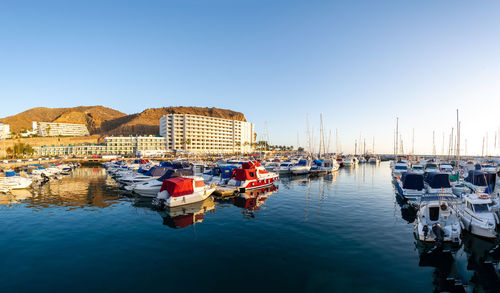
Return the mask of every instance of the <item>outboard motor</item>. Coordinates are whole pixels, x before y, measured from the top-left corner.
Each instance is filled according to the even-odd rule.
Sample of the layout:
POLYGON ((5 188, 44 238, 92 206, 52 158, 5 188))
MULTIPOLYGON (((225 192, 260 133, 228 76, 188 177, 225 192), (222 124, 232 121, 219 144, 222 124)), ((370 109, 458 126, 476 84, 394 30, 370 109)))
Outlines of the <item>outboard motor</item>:
POLYGON ((439 223, 435 223, 432 227, 432 231, 434 234, 436 238, 436 243, 439 248, 443 243, 444 237, 444 231, 439 223))
POLYGON ((423 229, 424 235, 424 240, 427 238, 429 230, 428 225, 424 225, 423 229))

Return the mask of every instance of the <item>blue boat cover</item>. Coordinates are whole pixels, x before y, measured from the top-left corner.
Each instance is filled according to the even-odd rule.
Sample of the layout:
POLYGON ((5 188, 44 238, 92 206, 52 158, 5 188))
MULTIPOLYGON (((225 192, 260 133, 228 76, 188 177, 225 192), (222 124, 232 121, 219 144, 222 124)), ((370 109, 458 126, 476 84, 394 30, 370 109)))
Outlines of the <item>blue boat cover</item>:
POLYGON ((470 170, 467 177, 466 176, 465 181, 477 186, 487 186, 486 179, 486 173, 483 172, 478 170, 470 170))
POLYGON ((320 165, 324 162, 321 160, 314 160, 314 163, 318 165, 320 165))
POLYGON ((163 181, 163 180, 175 177, 192 176, 194 175, 193 171, 189 169, 168 169, 161 177, 156 180, 164 182, 163 181))
POLYGON ((402 184, 403 182, 403 189, 422 190, 424 187, 424 180, 423 176, 424 175, 407 172, 406 172, 402 174, 401 179, 402 184))
POLYGON ((169 161, 165 161, 167 162, 160 162, 160 166, 167 167, 171 167, 173 166, 171 162, 169 161))
POLYGON ((430 172, 425 179, 425 182, 432 188, 449 188, 451 187, 449 177, 449 175, 445 173, 430 172))
POLYGON ((163 176, 170 168, 166 167, 153 167, 144 175, 157 177, 159 176, 163 176))
POLYGON ((16 176, 16 175, 15 171, 9 170, 5 172, 5 177, 11 177, 16 176))

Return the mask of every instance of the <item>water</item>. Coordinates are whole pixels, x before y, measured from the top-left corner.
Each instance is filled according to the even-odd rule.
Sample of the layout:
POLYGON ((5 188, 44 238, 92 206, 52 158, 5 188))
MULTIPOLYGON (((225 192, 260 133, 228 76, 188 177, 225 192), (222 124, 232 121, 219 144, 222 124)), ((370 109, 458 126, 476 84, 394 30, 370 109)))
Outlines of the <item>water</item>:
POLYGON ((50 183, 37 190, 18 191, 14 195, 0 195, 0 276, 0 292, 51 291, 89 292, 94 291, 133 292, 151 290, 194 292, 426 292, 450 290, 451 277, 468 285, 467 290, 498 292, 500 287, 498 265, 499 251, 488 252, 497 244, 465 235, 464 244, 450 254, 427 257, 417 248, 413 234, 413 211, 400 208, 393 190, 388 163, 379 166, 363 165, 353 169, 341 169, 336 175, 315 179, 303 177, 282 178, 277 190, 264 191, 235 201, 215 202, 210 199, 200 204, 177 210, 171 215, 152 211, 149 201, 121 195, 116 185, 101 168, 81 168, 62 180, 50 183))

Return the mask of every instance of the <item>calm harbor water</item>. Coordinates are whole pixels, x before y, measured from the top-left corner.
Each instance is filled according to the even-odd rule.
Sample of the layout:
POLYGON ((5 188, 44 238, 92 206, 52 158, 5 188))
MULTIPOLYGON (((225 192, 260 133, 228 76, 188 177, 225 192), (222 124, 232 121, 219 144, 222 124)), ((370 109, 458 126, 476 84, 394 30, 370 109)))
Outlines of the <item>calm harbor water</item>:
POLYGON ((462 245, 453 249, 451 253, 428 254, 416 242, 413 235, 414 212, 400 206, 393 190, 388 162, 379 166, 363 165, 353 169, 342 169, 332 176, 317 178, 298 177, 282 178, 276 189, 266 189, 221 202, 209 199, 202 203, 166 213, 152 210, 148 199, 143 200, 120 193, 114 181, 100 168, 81 168, 59 181, 51 182, 40 188, 0 196, 0 276, 0 292, 51 291, 66 291, 79 292, 97 291, 129 292, 151 290, 194 292, 416 292, 430 292, 457 289, 449 284, 460 282, 467 285, 467 291, 498 292, 500 287, 498 264, 500 251, 491 249, 498 243, 464 235, 462 245))

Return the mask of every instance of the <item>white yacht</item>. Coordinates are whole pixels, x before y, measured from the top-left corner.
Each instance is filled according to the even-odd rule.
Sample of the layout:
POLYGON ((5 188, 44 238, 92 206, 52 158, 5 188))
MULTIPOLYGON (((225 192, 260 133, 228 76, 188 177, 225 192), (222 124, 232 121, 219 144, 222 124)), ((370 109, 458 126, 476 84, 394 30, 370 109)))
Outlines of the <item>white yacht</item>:
POLYGON ((498 216, 492 211, 491 206, 493 203, 489 195, 482 193, 474 193, 465 195, 465 204, 457 208, 457 212, 466 230, 475 235, 487 238, 496 238, 498 235, 495 230, 496 226, 499 222, 498 216))
POLYGON ((290 174, 291 170, 291 169, 294 165, 294 163, 290 162, 282 162, 279 167, 276 171, 280 174, 284 175, 286 174, 290 174))
POLYGON ((417 221, 416 228, 419 240, 426 242, 436 242, 440 243, 445 242, 453 242, 457 243, 460 241, 461 227, 459 220, 452 208, 450 202, 454 197, 452 196, 427 195, 422 196, 417 214, 417 221))
POLYGON ((300 159, 298 163, 290 168, 290 172, 295 175, 300 175, 307 174, 310 172, 312 165, 312 160, 308 159, 300 159))
POLYGON ((358 165, 359 161, 355 156, 352 156, 344 158, 343 165, 346 166, 354 166, 358 165))
POLYGON ((428 162, 425 167, 424 171, 426 172, 424 173, 439 172, 439 168, 437 164, 432 162, 428 162))

